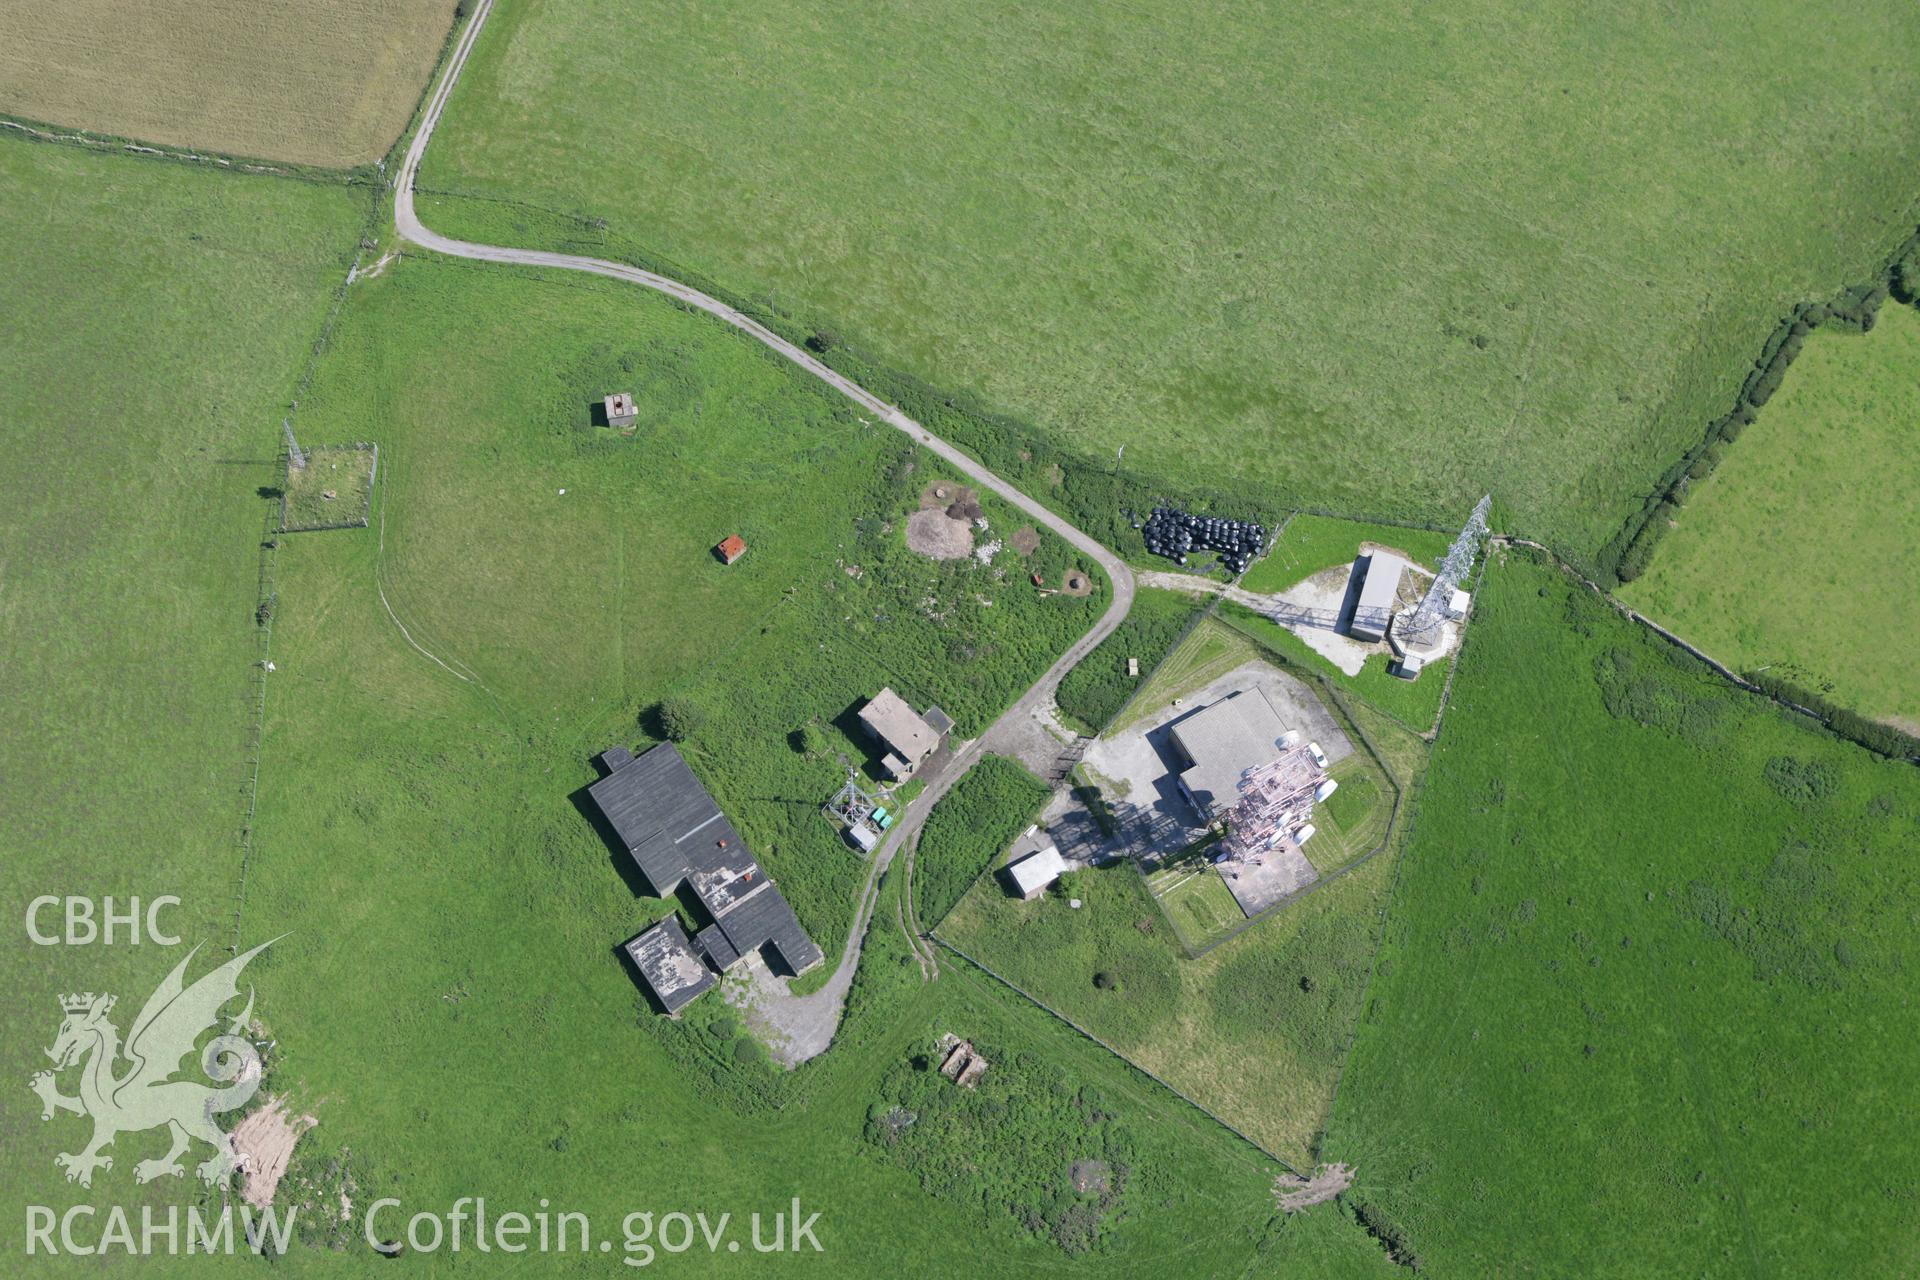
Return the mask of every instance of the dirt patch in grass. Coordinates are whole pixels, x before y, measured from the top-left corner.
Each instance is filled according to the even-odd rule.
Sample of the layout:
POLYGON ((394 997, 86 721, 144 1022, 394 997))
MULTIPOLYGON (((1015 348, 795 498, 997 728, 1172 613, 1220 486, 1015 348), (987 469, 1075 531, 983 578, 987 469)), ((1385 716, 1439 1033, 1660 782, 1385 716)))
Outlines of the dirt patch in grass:
POLYGON ((1283 1174, 1276 1178, 1274 1188, 1276 1203, 1285 1212, 1296 1212, 1333 1199, 1351 1186, 1354 1172, 1350 1166, 1339 1162, 1319 1166, 1310 1180, 1294 1174, 1283 1174))
POLYGON ((271 1204, 299 1137, 318 1122, 312 1115, 288 1116, 284 1098, 269 1098, 266 1104, 243 1119, 232 1132, 230 1140, 244 1174, 243 1196, 249 1204, 262 1209, 271 1204))
POLYGON ((1032 525, 1025 525, 1014 531, 1009 537, 1009 543, 1015 551, 1024 556, 1030 556, 1038 549, 1040 541, 1037 531, 1032 525))
POLYGON ((970 504, 975 510, 979 506, 977 493, 970 487, 951 480, 936 480, 929 483, 921 492, 918 506, 923 510, 947 510, 956 505, 970 504))
POLYGON ((1090 595, 1093 588, 1090 576, 1078 568, 1067 572, 1063 580, 1062 593, 1069 596, 1084 597, 1090 595))
POLYGON ((906 540, 910 550, 937 560, 963 559, 972 553, 973 546, 973 531, 970 521, 952 518, 943 508, 935 507, 915 511, 907 521, 906 540))

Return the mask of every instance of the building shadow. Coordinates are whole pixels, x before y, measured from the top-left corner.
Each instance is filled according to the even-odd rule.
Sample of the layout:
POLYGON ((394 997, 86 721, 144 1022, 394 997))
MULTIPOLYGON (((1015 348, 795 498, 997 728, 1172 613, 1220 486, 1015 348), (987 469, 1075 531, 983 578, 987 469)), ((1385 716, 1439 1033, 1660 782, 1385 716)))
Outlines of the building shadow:
POLYGON ((657 893, 647 881, 622 841, 590 795, 589 785, 570 794, 568 798, 579 815, 601 838, 608 852, 610 862, 619 876, 636 898, 657 898, 657 893))
POLYGON ((1372 555, 1357 556, 1350 569, 1346 586, 1338 613, 1335 629, 1340 634, 1349 635, 1366 574, 1371 570, 1372 555))

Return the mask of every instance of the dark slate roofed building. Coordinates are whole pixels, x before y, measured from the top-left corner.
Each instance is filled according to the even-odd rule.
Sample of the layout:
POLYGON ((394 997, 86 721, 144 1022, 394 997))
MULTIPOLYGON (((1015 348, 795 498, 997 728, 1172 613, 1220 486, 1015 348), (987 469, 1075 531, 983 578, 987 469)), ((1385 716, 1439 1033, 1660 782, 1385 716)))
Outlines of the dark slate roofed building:
POLYGON ((770 882, 764 890, 747 896, 718 918, 718 923, 739 954, 772 946, 786 967, 794 974, 806 972, 824 959, 823 953, 805 932, 787 900, 770 882))
POLYGON ((694 946, 705 955, 714 968, 724 971, 738 961, 741 957, 718 924, 713 924, 701 930, 694 938, 694 946))
POLYGON ((824 960, 823 953, 802 928, 789 903, 746 846, 743 839, 672 744, 662 744, 635 758, 618 747, 600 757, 611 772, 588 789, 590 795, 656 895, 668 896, 686 883, 713 921, 685 949, 687 955, 703 954, 714 970, 728 969, 751 951, 772 947, 782 965, 798 975, 824 960))
POLYGON ((690 870, 693 842, 709 834, 709 828, 723 828, 715 837, 738 839, 718 806, 672 744, 664 744, 628 760, 589 788, 590 795, 657 895, 670 895, 690 870))
POLYGON ((623 944, 625 950, 656 997, 670 1015, 676 1015, 685 1005, 715 984, 716 976, 695 952, 677 918, 669 915, 623 944))

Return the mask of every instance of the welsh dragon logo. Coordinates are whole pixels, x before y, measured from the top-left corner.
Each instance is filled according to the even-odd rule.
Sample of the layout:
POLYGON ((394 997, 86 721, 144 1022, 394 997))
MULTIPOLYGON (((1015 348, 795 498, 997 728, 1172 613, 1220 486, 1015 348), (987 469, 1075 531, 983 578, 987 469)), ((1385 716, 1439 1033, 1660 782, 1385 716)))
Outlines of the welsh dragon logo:
POLYGON ((90 1188, 95 1169, 112 1169, 113 1159, 100 1153, 120 1135, 166 1126, 172 1143, 164 1156, 136 1163, 137 1182, 184 1174, 180 1159, 194 1139, 212 1146, 213 1154, 197 1166, 198 1176, 209 1185, 224 1185, 236 1166, 227 1135, 215 1122, 216 1115, 242 1107, 260 1087, 260 1054, 242 1034, 254 1008, 251 987, 245 1007, 200 1051, 200 1070, 221 1088, 175 1077, 202 1034, 221 1025, 220 1009, 239 995, 238 981, 243 968, 271 942, 241 954, 186 986, 182 978, 198 947, 179 963, 146 1001, 123 1042, 109 1016, 116 1002, 115 995, 87 993, 61 997, 64 1019, 49 1054, 55 1069, 34 1074, 29 1085, 43 1102, 43 1121, 63 1110, 94 1119, 93 1139, 79 1152, 54 1157, 68 1180, 90 1188), (55 1074, 79 1064, 78 1095, 60 1094, 55 1074))

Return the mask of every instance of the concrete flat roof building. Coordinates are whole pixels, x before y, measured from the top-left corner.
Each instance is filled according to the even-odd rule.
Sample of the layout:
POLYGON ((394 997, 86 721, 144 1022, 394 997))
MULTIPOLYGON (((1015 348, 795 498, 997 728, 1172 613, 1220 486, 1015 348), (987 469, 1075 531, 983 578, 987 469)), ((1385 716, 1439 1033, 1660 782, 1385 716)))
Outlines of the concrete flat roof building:
POLYGON ((657 922, 624 944, 624 949, 651 990, 668 1014, 676 1016, 684 1006, 715 984, 716 978, 714 973, 694 950, 685 931, 676 917, 670 916, 657 922))
POLYGON ((1348 633, 1356 638, 1375 642, 1385 640, 1407 562, 1400 557, 1386 552, 1375 552, 1356 560, 1353 572, 1365 574, 1348 633))
POLYGON ((623 428, 633 426, 637 419, 637 411, 633 395, 624 392, 609 395, 604 398, 603 406, 609 426, 616 428, 623 428))
POLYGON ((1242 781, 1250 770, 1266 765, 1282 754, 1281 740, 1287 729, 1261 689, 1240 690, 1171 725, 1169 737, 1186 764, 1178 780, 1183 795, 1204 820, 1210 820, 1233 806, 1239 798, 1242 781))
MULTIPOLYGON (((938 747, 942 734, 887 686, 870 699, 858 714, 858 719, 871 736, 889 752, 889 758, 882 763, 897 777, 904 777, 938 747)), ((941 719, 950 725, 951 721, 941 712, 941 719)))
POLYGON ((1036 851, 1014 859, 1006 868, 1008 879, 1019 896, 1026 900, 1034 899, 1070 868, 1053 843, 1049 841, 1036 851))
POLYGON ((634 757, 623 748, 611 749, 600 758, 610 773, 589 788, 590 796, 655 895, 669 897, 686 884, 712 921, 686 949, 704 954, 716 970, 725 969, 752 951, 771 948, 782 965, 797 975, 824 961, 823 952, 804 931, 790 905, 672 743, 634 757))

